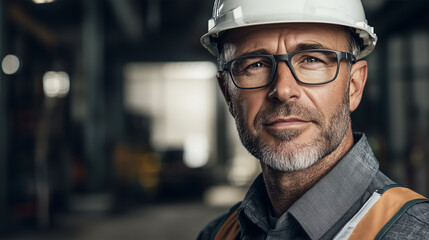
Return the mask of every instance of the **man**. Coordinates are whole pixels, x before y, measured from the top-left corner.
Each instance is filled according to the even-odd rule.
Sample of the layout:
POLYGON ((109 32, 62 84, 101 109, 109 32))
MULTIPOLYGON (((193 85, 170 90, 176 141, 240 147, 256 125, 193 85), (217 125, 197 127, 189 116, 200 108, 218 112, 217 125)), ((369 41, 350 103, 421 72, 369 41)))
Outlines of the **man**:
MULTIPOLYGON (((429 204, 425 198, 414 193, 387 194, 393 182, 378 170, 378 164, 364 134, 352 132, 350 115, 360 104, 367 77, 367 62, 361 59, 373 51, 377 39, 373 29, 367 23, 360 0, 216 0, 212 18, 209 22, 209 32, 201 38, 204 46, 213 54, 219 56, 220 71, 218 75, 219 84, 231 113, 235 120, 242 143, 250 153, 260 160, 262 173, 251 186, 243 202, 237 205, 228 213, 212 221, 199 235, 199 239, 334 239, 353 239, 373 239, 375 235, 384 239, 429 239, 429 204), (414 196, 408 203, 399 205, 398 210, 370 235, 365 230, 378 225, 367 218, 379 207, 373 204, 380 199, 379 205, 384 205, 384 209, 394 209, 389 203, 408 194, 414 196), (387 197, 380 197, 383 191, 373 192, 385 188, 387 197)), ((383 210, 377 216, 388 215, 387 210, 383 210)))

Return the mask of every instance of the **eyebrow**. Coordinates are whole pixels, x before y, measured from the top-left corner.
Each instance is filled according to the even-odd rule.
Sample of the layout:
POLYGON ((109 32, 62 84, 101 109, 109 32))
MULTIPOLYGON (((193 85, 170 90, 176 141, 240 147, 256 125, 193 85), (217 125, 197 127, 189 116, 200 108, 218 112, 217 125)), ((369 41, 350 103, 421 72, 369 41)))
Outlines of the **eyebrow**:
POLYGON ((263 54, 270 55, 270 54, 266 49, 262 48, 260 49, 258 49, 247 52, 245 52, 239 56, 243 56, 254 55, 263 54))
POLYGON ((300 44, 296 45, 293 52, 301 51, 305 50, 318 49, 329 49, 323 45, 319 43, 298 43, 300 44))
MULTIPOLYGON (((318 49, 330 49, 325 46, 319 43, 299 43, 293 48, 292 49, 291 53, 305 50, 318 49)), ((253 51, 245 52, 239 56, 245 56, 257 54, 265 54, 270 55, 273 53, 268 52, 266 49, 262 48, 254 50, 253 51)))

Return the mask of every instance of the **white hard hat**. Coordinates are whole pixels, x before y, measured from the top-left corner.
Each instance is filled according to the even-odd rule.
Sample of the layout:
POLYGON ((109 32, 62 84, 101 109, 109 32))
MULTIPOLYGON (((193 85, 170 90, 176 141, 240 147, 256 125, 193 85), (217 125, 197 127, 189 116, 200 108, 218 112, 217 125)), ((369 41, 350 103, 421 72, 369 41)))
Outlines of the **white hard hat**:
POLYGON ((377 41, 377 37, 372 26, 368 25, 363 7, 360 0, 268 0, 264 1, 258 0, 215 0, 214 5, 212 18, 208 21, 208 32, 201 37, 201 44, 210 51, 209 52, 218 57, 218 40, 221 33, 227 30, 243 27, 266 24, 285 23, 322 23, 339 25, 349 27, 355 30, 356 36, 362 39, 361 53, 357 58, 363 58, 373 51, 377 41))

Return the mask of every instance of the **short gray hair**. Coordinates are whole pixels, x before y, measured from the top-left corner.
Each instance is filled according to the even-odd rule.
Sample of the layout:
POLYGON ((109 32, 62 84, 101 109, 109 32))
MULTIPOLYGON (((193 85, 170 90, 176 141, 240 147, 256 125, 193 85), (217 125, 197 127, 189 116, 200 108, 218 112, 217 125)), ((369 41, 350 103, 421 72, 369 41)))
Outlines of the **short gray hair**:
MULTIPOLYGON (((219 53, 218 62, 219 66, 222 67, 227 61, 231 60, 234 56, 236 51, 236 47, 235 44, 231 43, 225 43, 224 45, 223 43, 219 53)), ((225 71, 221 73, 223 78, 225 81, 224 82, 225 88, 229 89, 229 91, 235 91, 233 90, 237 88, 230 88, 230 83, 233 82, 229 80, 229 77, 228 72, 225 71)))
POLYGON ((354 55, 354 56, 359 57, 361 50, 360 44, 358 41, 358 36, 357 38, 356 33, 352 32, 354 31, 353 29, 349 29, 348 32, 348 44, 349 48, 348 51, 354 55))
MULTIPOLYGON (((359 57, 361 50, 361 44, 360 44, 357 36, 356 35, 355 30, 350 28, 346 28, 346 30, 348 34, 348 51, 354 55, 357 59, 359 57)), ((348 62, 348 70, 350 71, 352 66, 352 62, 348 62)))

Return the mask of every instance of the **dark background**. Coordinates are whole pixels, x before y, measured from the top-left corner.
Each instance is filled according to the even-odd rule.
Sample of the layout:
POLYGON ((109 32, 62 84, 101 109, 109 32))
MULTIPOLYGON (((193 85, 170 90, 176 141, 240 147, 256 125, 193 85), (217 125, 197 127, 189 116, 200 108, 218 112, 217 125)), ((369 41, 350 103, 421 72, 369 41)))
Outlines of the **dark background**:
MULTIPOLYGON (((154 116, 129 109, 126 100, 127 76, 124 70, 129 63, 154 63, 207 61, 215 63, 215 59, 199 44, 199 39, 207 30, 207 21, 211 16, 213 2, 208 0, 57 0, 51 3, 37 4, 30 0, 5 0, 0 2, 0 48, 1 58, 13 53, 20 61, 20 68, 13 74, 0 73, 0 236, 16 239, 40 236, 54 236, 58 238, 79 232, 82 226, 77 223, 89 219, 126 219, 148 232, 153 225, 162 230, 169 221, 160 219, 146 222, 140 218, 124 217, 137 212, 144 216, 157 216, 165 211, 186 214, 195 211, 206 217, 201 219, 193 215, 192 221, 199 221, 197 227, 191 224, 178 228, 176 237, 187 228, 195 235, 211 216, 223 211, 224 207, 209 207, 208 191, 215 186, 231 186, 231 180, 227 173, 236 163, 237 150, 231 145, 230 124, 222 98, 213 83, 214 102, 209 164, 199 168, 189 168, 183 163, 184 149, 180 147, 159 148, 152 143, 154 116), (64 71, 70 77, 70 91, 63 97, 49 97, 44 93, 43 77, 46 71, 64 71)), ((425 195, 429 194, 428 174, 429 136, 429 2, 425 0, 365 0, 368 23, 374 27, 379 39, 376 49, 368 58, 369 76, 363 100, 357 111, 352 114, 353 128, 366 133, 385 173, 393 179, 412 188, 425 195)), ((249 182, 247 177, 235 186, 243 191, 249 182)), ((257 170, 251 169, 246 176, 256 174, 257 170)), ((111 223, 113 229, 119 225, 111 223)))

